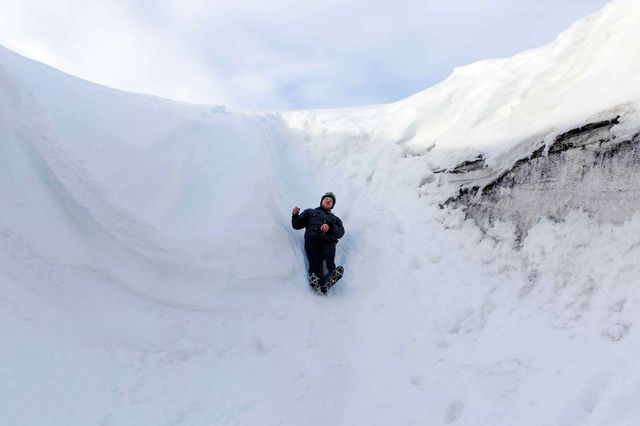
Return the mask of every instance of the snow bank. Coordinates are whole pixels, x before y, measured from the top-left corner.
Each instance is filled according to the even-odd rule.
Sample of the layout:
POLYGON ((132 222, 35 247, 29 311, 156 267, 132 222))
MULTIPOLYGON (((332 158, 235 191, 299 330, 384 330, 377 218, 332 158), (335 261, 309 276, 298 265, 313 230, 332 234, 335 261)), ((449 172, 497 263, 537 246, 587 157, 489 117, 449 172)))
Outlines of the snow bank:
POLYGON ((197 290, 198 282, 212 282, 216 285, 237 286, 239 282, 291 276, 296 270, 296 258, 289 240, 287 216, 291 193, 301 189, 286 183, 300 171, 293 151, 280 148, 287 140, 288 135, 279 120, 269 114, 248 114, 229 112, 222 107, 194 107, 145 96, 136 96, 87 83, 35 64, 5 50, 0 50, 2 67, 2 128, 3 134, 1 179, 5 207, 0 218, 3 224, 42 253, 64 263, 82 262, 117 273, 124 268, 140 269, 136 262, 145 265, 140 279, 129 283, 145 293, 198 305, 212 296, 197 290), (167 276, 187 266, 194 275, 192 292, 174 289, 173 277, 166 282, 167 276))

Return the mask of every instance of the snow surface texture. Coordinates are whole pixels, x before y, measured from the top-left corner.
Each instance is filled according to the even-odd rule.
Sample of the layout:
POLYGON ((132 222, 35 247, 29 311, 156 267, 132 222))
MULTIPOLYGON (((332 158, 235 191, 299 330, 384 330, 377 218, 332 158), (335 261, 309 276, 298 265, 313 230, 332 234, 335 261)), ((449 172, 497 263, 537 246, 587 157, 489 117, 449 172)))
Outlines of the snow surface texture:
MULTIPOLYGON (((509 169, 539 143, 598 117, 608 120, 611 110, 637 111, 639 97, 640 4, 618 0, 577 24, 551 45, 504 60, 483 62, 461 69, 440 85, 396 104, 338 111, 303 111, 278 114, 231 112, 222 107, 193 106, 113 90, 80 81, 0 49, 0 379, 0 411, 3 425, 175 425, 390 425, 635 425, 640 421, 637 323, 640 302, 636 289, 640 268, 640 214, 630 214, 614 224, 571 209, 560 222, 544 219, 532 224, 525 239, 516 244, 515 224, 500 220, 484 232, 460 210, 439 208, 461 185, 439 173, 481 155, 496 176, 509 169), (315 206, 326 189, 338 194, 335 212, 342 218, 348 233, 338 247, 338 263, 346 264, 346 275, 327 298, 317 297, 306 288, 301 233, 290 230, 290 208, 315 206)), ((634 121, 632 112, 624 116, 630 130, 634 121)))

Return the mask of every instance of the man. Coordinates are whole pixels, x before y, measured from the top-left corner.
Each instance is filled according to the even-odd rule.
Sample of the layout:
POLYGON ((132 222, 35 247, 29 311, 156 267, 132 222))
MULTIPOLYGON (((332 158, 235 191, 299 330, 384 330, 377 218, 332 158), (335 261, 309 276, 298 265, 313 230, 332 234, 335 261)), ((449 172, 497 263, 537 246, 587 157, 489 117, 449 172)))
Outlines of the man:
POLYGON ((322 196, 319 207, 312 209, 307 209, 300 213, 300 208, 296 206, 292 211, 292 227, 297 230, 306 228, 304 236, 305 240, 305 250, 309 265, 308 275, 309 283, 314 290, 324 294, 342 277, 344 270, 342 266, 336 267, 334 260, 337 242, 345 233, 342 221, 330 211, 335 206, 336 198, 331 191, 322 196), (327 276, 323 278, 323 260, 329 272, 327 276))

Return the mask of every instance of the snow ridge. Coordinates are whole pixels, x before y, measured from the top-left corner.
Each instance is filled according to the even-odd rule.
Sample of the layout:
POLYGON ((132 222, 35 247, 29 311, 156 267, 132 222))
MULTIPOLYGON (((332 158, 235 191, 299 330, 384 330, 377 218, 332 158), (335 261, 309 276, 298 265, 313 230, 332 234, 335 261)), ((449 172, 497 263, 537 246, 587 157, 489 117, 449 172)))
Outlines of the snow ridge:
POLYGON ((636 24, 640 16, 640 5, 632 0, 614 0, 600 11, 576 23, 549 45, 527 51, 510 58, 481 61, 468 66, 457 68, 446 81, 394 104, 338 110, 293 111, 283 115, 290 125, 308 135, 331 138, 369 138, 374 143, 400 145, 404 155, 428 155, 434 167, 448 168, 483 153, 491 165, 504 160, 502 156, 526 140, 536 140, 545 135, 570 129, 581 123, 591 122, 604 111, 629 103, 636 104, 640 99, 640 83, 635 77, 640 70, 640 60, 637 52, 640 47, 640 30, 636 24))

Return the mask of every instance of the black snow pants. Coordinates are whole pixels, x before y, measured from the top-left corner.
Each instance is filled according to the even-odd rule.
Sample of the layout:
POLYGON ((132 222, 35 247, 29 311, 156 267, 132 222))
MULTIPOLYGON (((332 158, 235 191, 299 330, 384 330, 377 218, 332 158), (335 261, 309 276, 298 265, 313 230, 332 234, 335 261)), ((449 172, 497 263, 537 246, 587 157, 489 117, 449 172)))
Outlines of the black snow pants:
POLYGON ((309 267, 308 272, 310 276, 314 272, 321 280, 323 277, 323 261, 325 262, 328 272, 329 273, 336 268, 334 258, 335 260, 336 243, 323 238, 305 238, 305 251, 308 259, 309 267))

